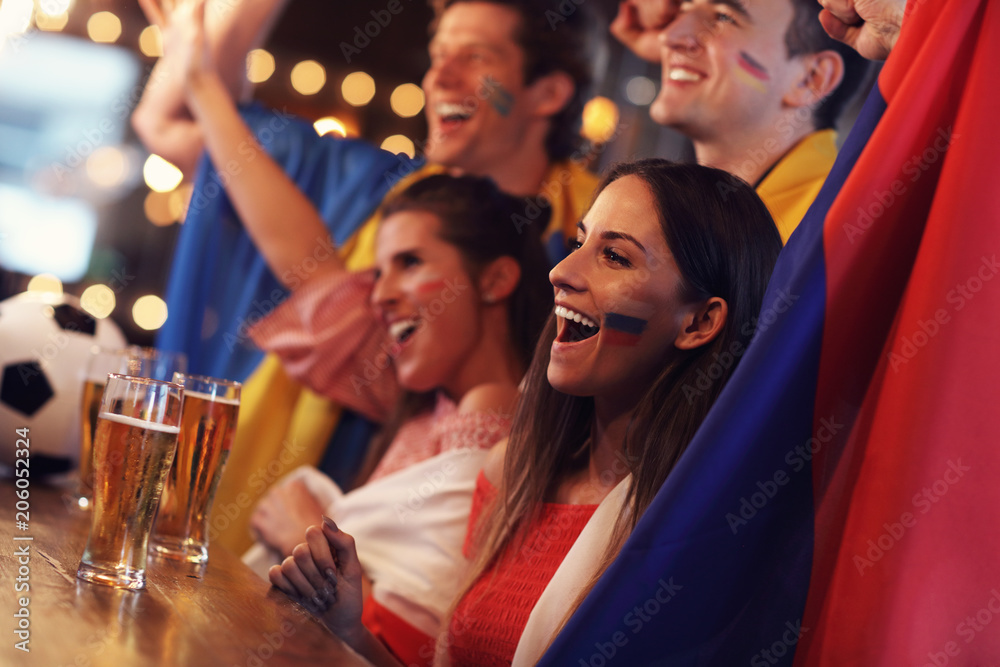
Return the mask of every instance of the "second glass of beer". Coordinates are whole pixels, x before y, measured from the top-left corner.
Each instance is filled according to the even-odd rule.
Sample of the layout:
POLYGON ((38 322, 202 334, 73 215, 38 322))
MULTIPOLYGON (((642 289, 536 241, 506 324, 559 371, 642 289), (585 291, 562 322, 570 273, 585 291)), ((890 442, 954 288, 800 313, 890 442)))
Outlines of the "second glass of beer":
POLYGON ((143 378, 110 374, 103 394, 94 444, 95 475, 94 502, 90 533, 77 575, 87 581, 126 588, 144 588, 145 570, 148 541, 163 485, 176 451, 184 389, 180 385, 143 378))
POLYGON ((193 563, 205 563, 208 558, 208 521, 212 503, 234 439, 240 399, 241 383, 202 376, 175 373, 173 381, 185 387, 185 393, 177 455, 168 477, 160 504, 152 541, 153 552, 165 557, 193 563))

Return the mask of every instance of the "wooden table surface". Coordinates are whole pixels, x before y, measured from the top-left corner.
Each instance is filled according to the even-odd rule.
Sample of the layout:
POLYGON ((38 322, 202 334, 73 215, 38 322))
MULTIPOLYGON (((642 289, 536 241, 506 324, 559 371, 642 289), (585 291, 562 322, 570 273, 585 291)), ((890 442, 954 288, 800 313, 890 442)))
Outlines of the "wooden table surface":
POLYGON ((17 527, 15 488, 9 479, 0 482, 0 609, 0 665, 36 665, 42 667, 75 667, 173 665, 189 667, 276 667, 288 665, 367 665, 300 607, 248 569, 236 556, 222 548, 210 547, 209 565, 199 573, 193 566, 149 557, 145 590, 127 591, 81 581, 74 576, 89 533, 89 513, 67 506, 61 489, 48 488, 33 479, 29 488, 30 515, 26 531, 17 527), (16 648, 22 603, 26 597, 30 638, 27 653, 16 648), (29 590, 17 591, 26 583, 29 590))

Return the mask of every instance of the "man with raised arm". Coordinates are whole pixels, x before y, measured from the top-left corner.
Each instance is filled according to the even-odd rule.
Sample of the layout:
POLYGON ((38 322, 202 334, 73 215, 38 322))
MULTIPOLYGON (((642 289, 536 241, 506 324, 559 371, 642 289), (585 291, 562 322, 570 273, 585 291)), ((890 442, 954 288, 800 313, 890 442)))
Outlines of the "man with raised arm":
MULTIPOLYGON (((212 529, 232 549, 250 545, 246 529, 252 506, 277 477, 304 463, 317 464, 341 415, 338 407, 287 378, 276 358, 263 356, 248 339, 246 330, 285 298, 285 287, 310 278, 338 253, 350 269, 370 267, 377 206, 386 195, 416 179, 444 170, 492 177, 507 193, 540 197, 510 224, 529 225, 548 209, 550 247, 562 249, 565 231, 573 233, 597 180, 583 168, 577 151, 579 122, 589 77, 583 11, 571 12, 553 31, 549 15, 559 4, 518 0, 448 0, 439 13, 430 47, 431 66, 423 81, 429 132, 424 154, 413 161, 392 155, 361 141, 317 136, 309 123, 255 104, 237 109, 214 54, 212 24, 184 18, 184 12, 213 14, 213 5, 187 1, 165 14, 153 0, 143 0, 148 16, 164 27, 166 55, 156 67, 162 72, 136 111, 133 123, 146 145, 180 164, 195 164, 187 155, 205 145, 212 160, 201 161, 167 290, 169 317, 157 345, 187 352, 192 372, 247 381, 235 447, 215 505, 212 529), (315 237, 311 256, 288 258, 284 276, 271 275, 255 245, 282 243, 283 236, 316 226, 296 224, 302 219, 319 219, 330 234, 315 237), (250 239, 240 221, 255 215, 265 231, 250 239)), ((347 486, 363 452, 361 446, 336 443, 326 469, 347 486)), ((278 0, 245 0, 232 16, 246 10, 259 25, 273 17, 278 0)), ((391 349, 371 362, 371 373, 382 372, 391 361, 391 349)), ((370 431, 347 419, 356 432, 350 443, 366 443, 370 431)), ((288 512, 302 506, 301 498, 288 498, 288 512)), ((242 35, 258 35, 259 29, 243 25, 242 35)), ((364 391, 365 378, 358 378, 358 391, 364 391)))

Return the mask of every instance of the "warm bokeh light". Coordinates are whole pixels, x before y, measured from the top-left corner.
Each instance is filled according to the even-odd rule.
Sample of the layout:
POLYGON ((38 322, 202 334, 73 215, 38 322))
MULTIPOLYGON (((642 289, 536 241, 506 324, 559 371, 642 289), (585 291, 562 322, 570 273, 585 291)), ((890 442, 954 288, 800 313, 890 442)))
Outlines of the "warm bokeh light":
POLYGON ((162 42, 162 36, 159 27, 154 25, 149 25, 140 33, 139 40, 139 46, 142 53, 148 57, 160 57, 163 55, 162 42))
POLYGON ((165 322, 168 315, 166 303, 159 297, 154 295, 145 295, 136 300, 133 306, 132 311, 133 319, 138 326, 145 330, 155 330, 160 328, 165 322))
POLYGON ((82 308, 92 315, 96 318, 101 319, 107 318, 113 311, 116 304, 116 300, 114 292, 110 287, 102 284, 95 284, 85 289, 80 298, 82 308))
POLYGON ((355 72, 346 76, 341 87, 342 94, 346 102, 354 106, 363 106, 369 103, 374 96, 375 92, 375 81, 371 76, 364 72, 355 72))
POLYGON ((394 153, 403 153, 413 159, 415 152, 415 147, 413 141, 404 135, 396 134, 388 137, 381 143, 380 147, 384 150, 394 153))
POLYGON ((423 90, 418 86, 411 83, 405 83, 396 87, 392 93, 390 99, 390 105, 393 111, 398 115, 405 118, 414 116, 420 113, 424 106, 425 100, 423 90))
POLYGON ((121 20, 114 14, 107 11, 102 11, 94 14, 88 19, 87 26, 87 31, 88 35, 93 41, 101 43, 115 43, 121 35, 122 29, 121 20))
POLYGON ((173 220, 180 222, 184 220, 193 190, 193 183, 186 183, 181 185, 173 191, 169 193, 168 207, 173 220))
POLYGON ((633 104, 639 106, 645 106, 651 103, 655 98, 657 93, 656 84, 650 78, 643 76, 634 76, 626 83, 625 93, 628 100, 633 104))
POLYGON ((269 79, 273 74, 275 70, 275 60, 272 54, 264 49, 254 49, 248 53, 246 61, 247 79, 253 83, 261 83, 269 79))
POLYGON ((86 172, 91 181, 99 187, 112 188, 122 184, 127 174, 128 166, 128 160, 122 151, 114 146, 104 146, 97 148, 86 160, 86 172))
POLYGON ((326 80, 326 72, 322 65, 313 60, 307 60, 298 63, 293 67, 290 77, 293 88, 298 92, 304 95, 312 95, 320 91, 325 84, 326 80))
POLYGON ((314 128, 318 135, 322 136, 329 133, 334 133, 343 137, 347 137, 347 130, 343 123, 337 118, 328 116, 318 119, 314 124, 314 128))
POLYGON ((45 273, 34 276, 29 282, 27 288, 27 292, 37 292, 62 294, 63 290, 63 285, 59 278, 52 274, 45 273))
POLYGON ((22 34, 30 28, 34 8, 32 0, 4 0, 0 5, 0 47, 2 47, 5 40, 8 36, 22 34))
POLYGON ((72 5, 72 0, 40 0, 37 4, 39 13, 54 16, 60 15, 68 13, 72 5))
POLYGON ((50 15, 43 12, 37 12, 35 18, 35 23, 39 30, 55 32, 60 31, 68 24, 69 15, 67 11, 60 14, 50 15))
POLYGON ((155 192, 168 192, 176 188, 181 182, 183 178, 182 172, 175 166, 157 155, 152 154, 146 161, 143 168, 143 176, 148 187, 155 192))
POLYGON ((587 101, 583 111, 583 118, 582 135, 592 142, 597 143, 604 143, 613 136, 617 126, 619 117, 618 109, 614 102, 607 98, 599 96, 587 101))
POLYGON ((175 222, 177 218, 171 214, 170 201, 173 192, 157 192, 153 191, 148 193, 144 201, 144 212, 148 220, 153 224, 157 226, 167 226, 175 222))

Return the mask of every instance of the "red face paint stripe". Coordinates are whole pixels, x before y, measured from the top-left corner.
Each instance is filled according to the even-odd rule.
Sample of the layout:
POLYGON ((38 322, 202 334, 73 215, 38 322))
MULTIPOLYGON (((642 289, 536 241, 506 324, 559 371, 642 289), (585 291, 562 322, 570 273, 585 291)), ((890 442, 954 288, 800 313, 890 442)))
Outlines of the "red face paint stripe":
POLYGON ((769 75, 765 67, 754 59, 748 54, 744 52, 740 52, 738 62, 741 68, 756 78, 761 81, 769 81, 769 75))
POLYGON ((423 293, 435 292, 444 290, 447 286, 447 281, 443 280, 434 280, 423 283, 417 286, 417 291, 423 293))
POLYGON ((638 335, 616 330, 607 329, 602 334, 604 340, 607 344, 617 346, 626 346, 630 347, 638 344, 641 337, 638 335))

